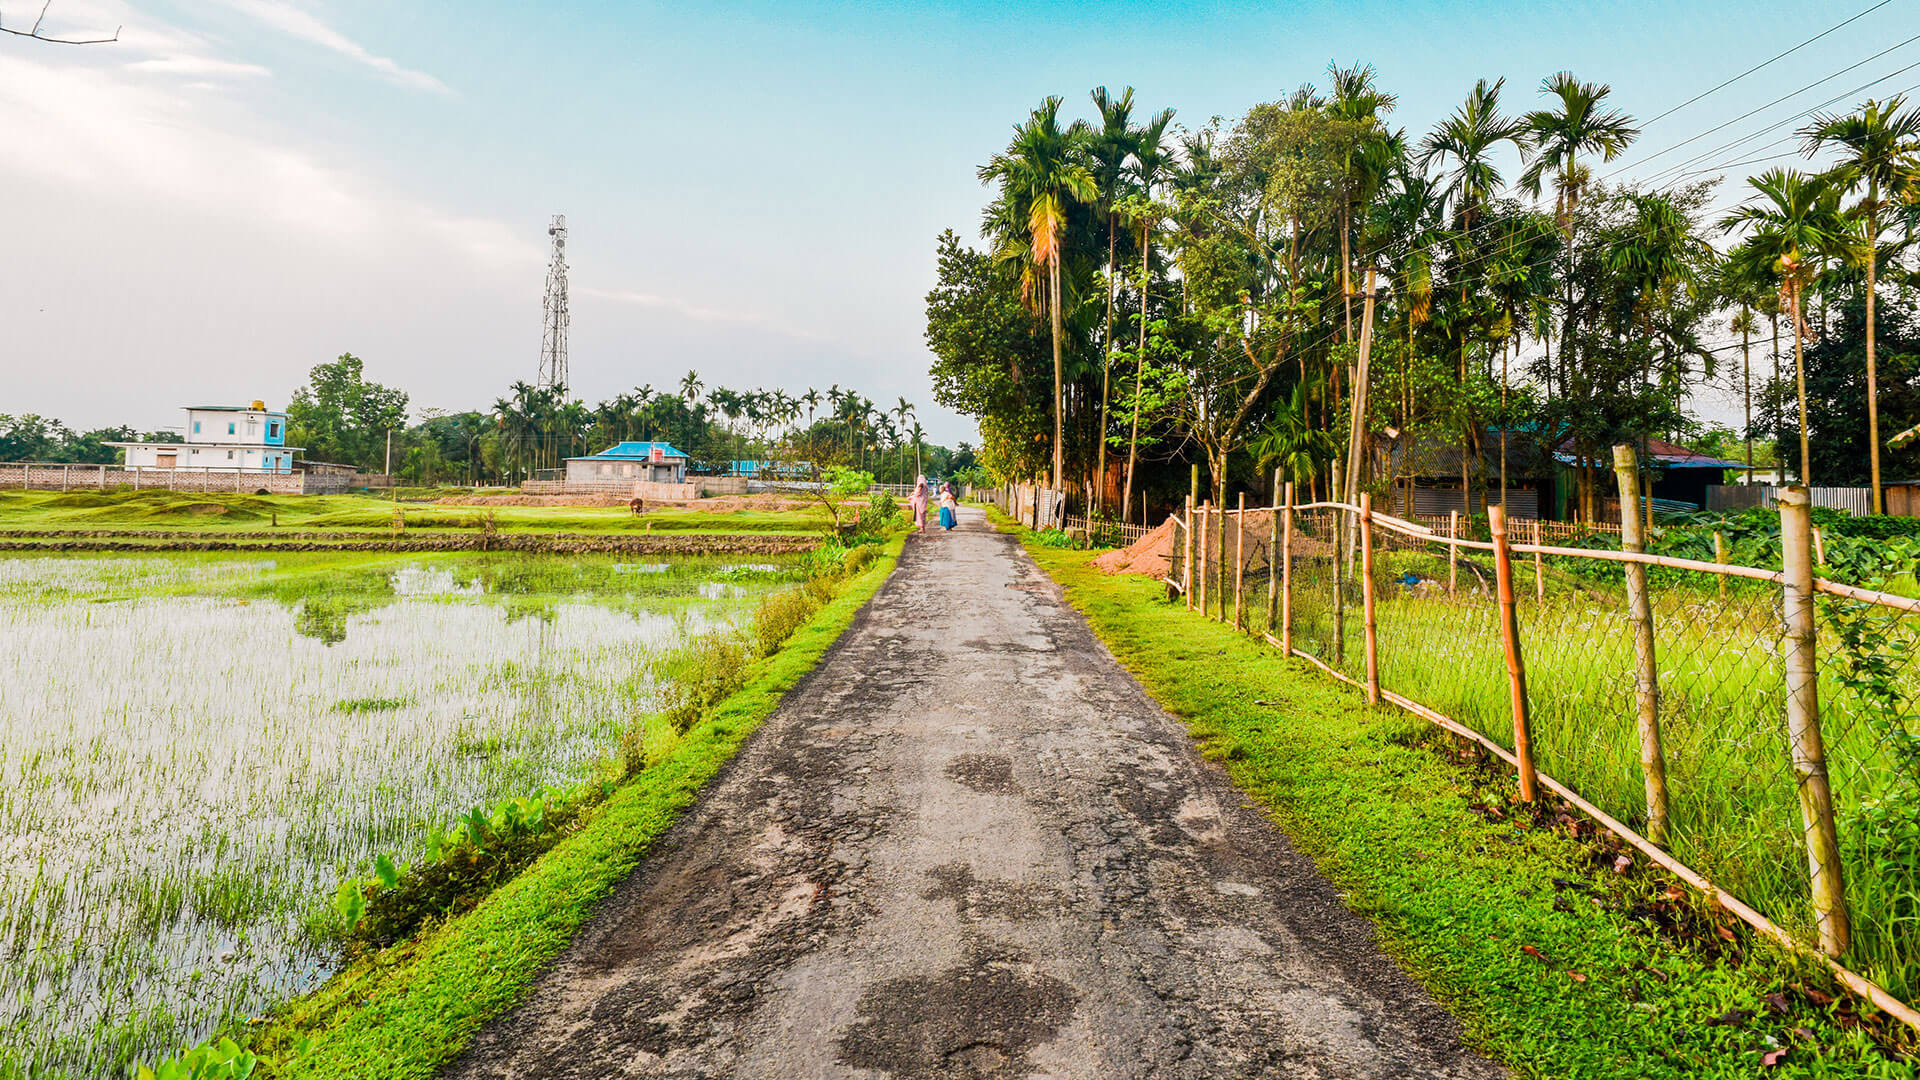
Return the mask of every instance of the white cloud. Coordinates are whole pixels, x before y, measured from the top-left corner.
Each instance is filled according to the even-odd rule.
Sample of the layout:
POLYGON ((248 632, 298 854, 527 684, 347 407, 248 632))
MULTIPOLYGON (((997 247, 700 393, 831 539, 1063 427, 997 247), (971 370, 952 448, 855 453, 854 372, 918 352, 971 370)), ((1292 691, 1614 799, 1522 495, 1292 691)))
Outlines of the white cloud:
POLYGON ((271 75, 270 69, 257 64, 223 60, 214 57, 177 54, 169 56, 137 61, 125 65, 128 70, 143 72, 196 76, 266 77, 271 75))
POLYGON ((376 55, 327 24, 311 13, 281 0, 225 0, 230 6, 290 36, 339 53, 379 72, 397 84, 451 96, 453 91, 439 79, 429 74, 403 67, 392 59, 376 55))

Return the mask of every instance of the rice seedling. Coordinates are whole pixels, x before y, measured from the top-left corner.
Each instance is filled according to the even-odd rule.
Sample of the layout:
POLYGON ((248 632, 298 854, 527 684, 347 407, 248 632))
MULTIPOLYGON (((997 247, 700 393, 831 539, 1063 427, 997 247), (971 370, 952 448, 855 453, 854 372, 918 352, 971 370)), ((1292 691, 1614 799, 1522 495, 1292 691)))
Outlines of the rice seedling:
MULTIPOLYGON (((413 863, 463 812, 588 779, 638 722, 680 698, 659 658, 741 623, 765 594, 792 583, 799 560, 740 568, 715 559, 675 560, 650 573, 622 573, 610 559, 480 555, 421 557, 302 554, 276 557, 153 555, 0 559, 0 784, 0 1076, 123 1076, 132 1060, 151 1060, 321 981, 339 961, 329 908, 340 880, 378 871, 376 857, 413 863)), ((670 738, 669 724, 650 722, 650 743, 670 738)))

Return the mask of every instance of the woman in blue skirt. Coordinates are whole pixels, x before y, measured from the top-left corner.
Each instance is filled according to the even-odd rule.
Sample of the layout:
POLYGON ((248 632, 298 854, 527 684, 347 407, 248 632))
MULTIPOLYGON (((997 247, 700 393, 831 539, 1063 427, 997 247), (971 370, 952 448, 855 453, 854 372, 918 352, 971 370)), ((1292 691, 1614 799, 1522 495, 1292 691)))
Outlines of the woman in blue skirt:
POLYGON ((957 525, 957 501, 955 495, 955 489, 950 481, 943 485, 940 498, 939 518, 942 529, 950 531, 957 525))

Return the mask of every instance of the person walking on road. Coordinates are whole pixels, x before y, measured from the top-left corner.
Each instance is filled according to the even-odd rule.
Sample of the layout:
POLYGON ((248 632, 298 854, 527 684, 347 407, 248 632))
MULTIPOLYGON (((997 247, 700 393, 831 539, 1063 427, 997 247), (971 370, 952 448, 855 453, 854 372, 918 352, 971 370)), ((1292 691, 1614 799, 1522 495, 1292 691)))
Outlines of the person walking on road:
POLYGON ((917 480, 915 489, 908 499, 909 507, 915 527, 920 532, 926 531, 929 502, 929 492, 927 478, 922 474, 917 480))
POLYGON ((950 531, 957 525, 957 501, 953 485, 949 482, 943 485, 940 498, 939 519, 943 530, 950 531))

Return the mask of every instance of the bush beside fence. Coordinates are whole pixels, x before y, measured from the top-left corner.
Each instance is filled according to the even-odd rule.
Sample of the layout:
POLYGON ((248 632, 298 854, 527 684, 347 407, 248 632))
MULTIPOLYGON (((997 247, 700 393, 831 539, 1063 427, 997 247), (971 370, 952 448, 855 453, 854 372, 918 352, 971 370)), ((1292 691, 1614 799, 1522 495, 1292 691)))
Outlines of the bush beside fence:
POLYGON ((1816 949, 1847 987, 1919 1030, 1920 1016, 1900 1001, 1920 988, 1920 663, 1920 602, 1819 578, 1807 496, 1791 491, 1782 496, 1784 565, 1777 569, 1643 554, 1645 525, 1629 513, 1619 551, 1564 548, 1547 525, 1489 515, 1489 539, 1468 538, 1455 518, 1415 523, 1372 511, 1369 501, 1225 509, 1202 505, 1178 516, 1170 583, 1190 607, 1254 633, 1363 690, 1477 742, 1515 768, 1526 800, 1538 785, 1562 796, 1760 932, 1790 947, 1816 949))

